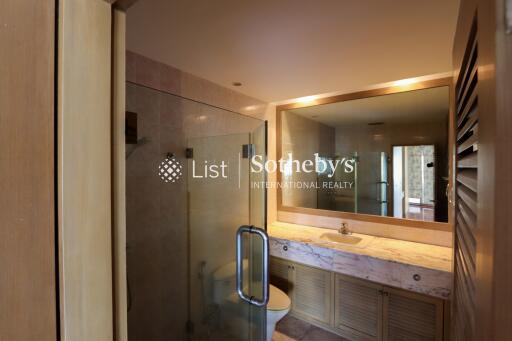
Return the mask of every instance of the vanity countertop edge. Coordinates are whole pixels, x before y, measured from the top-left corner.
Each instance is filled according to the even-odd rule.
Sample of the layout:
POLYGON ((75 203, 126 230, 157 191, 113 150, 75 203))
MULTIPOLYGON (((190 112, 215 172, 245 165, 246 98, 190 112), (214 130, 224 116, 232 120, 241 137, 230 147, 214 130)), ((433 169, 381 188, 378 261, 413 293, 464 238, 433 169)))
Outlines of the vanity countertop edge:
POLYGON ((324 241, 319 237, 324 233, 336 233, 336 230, 280 222, 276 222, 268 225, 268 230, 270 249, 270 255, 291 261, 346 275, 443 299, 450 299, 452 280, 451 264, 452 260, 452 249, 447 247, 358 234, 353 235, 365 239, 365 247, 360 247, 324 241))

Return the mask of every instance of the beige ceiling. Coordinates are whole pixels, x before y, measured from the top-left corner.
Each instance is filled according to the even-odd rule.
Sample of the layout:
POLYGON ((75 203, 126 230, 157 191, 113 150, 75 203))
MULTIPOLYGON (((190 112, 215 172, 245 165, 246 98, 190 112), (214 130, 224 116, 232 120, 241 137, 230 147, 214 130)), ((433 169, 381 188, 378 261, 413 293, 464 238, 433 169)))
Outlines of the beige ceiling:
POLYGON ((456 23, 459 0, 200 0, 140 0, 128 11, 127 44, 128 49, 231 88, 233 82, 240 81, 244 85, 236 90, 266 101, 278 101, 315 94, 358 89, 369 85, 407 78, 451 71, 451 49, 456 23))
POLYGON ((449 113, 449 91, 448 87, 439 87, 436 88, 414 91, 354 100, 290 110, 291 112, 322 123, 332 127, 344 125, 349 125, 366 124, 380 122, 386 124, 430 123, 446 121, 449 113))

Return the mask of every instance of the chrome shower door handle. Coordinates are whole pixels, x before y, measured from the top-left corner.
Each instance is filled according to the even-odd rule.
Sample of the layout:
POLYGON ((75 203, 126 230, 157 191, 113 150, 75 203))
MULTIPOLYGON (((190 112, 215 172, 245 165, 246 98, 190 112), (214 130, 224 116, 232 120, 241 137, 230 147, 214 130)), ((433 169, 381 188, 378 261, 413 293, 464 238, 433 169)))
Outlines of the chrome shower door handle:
POLYGON ((267 305, 269 298, 269 241, 268 236, 265 230, 252 226, 243 225, 238 230, 236 234, 236 289, 239 297, 244 301, 256 306, 261 307, 267 305), (263 248, 262 257, 263 265, 262 269, 263 273, 262 276, 262 296, 261 300, 253 296, 249 296, 244 292, 243 273, 243 233, 255 234, 261 237, 263 248))

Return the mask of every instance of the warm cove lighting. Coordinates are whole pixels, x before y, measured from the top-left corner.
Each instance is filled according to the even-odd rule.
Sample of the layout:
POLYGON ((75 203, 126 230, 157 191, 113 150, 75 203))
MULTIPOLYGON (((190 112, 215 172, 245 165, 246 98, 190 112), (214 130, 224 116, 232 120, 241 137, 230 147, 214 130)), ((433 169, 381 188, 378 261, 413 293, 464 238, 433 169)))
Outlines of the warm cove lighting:
POLYGON ((417 82, 414 78, 409 78, 411 79, 405 79, 396 81, 392 84, 395 86, 405 86, 413 84, 417 82))
POLYGON ((304 104, 310 103, 314 102, 317 98, 317 96, 305 96, 307 97, 302 97, 297 99, 297 102, 304 104))

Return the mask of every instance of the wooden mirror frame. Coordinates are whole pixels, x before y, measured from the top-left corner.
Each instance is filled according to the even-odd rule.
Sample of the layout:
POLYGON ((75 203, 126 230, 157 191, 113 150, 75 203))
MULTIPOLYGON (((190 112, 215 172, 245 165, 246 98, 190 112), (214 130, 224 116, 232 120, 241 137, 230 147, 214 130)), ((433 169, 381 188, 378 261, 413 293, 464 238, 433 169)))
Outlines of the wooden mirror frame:
MULTIPOLYGON (((454 152, 454 98, 453 77, 445 77, 416 82, 406 85, 402 85, 390 86, 327 97, 319 98, 306 103, 302 102, 297 102, 276 106, 276 152, 277 160, 282 159, 282 112, 288 110, 360 99, 427 89, 441 87, 448 87, 449 91, 449 120, 448 145, 449 149, 448 156, 449 177, 448 186, 448 222, 434 222, 402 218, 391 217, 349 212, 335 211, 321 209, 287 206, 283 206, 282 197, 282 189, 277 187, 277 211, 312 215, 377 223, 452 232, 453 228, 454 206, 453 202, 454 152)), ((281 171, 277 171, 277 182, 280 183, 282 179, 281 171)))

